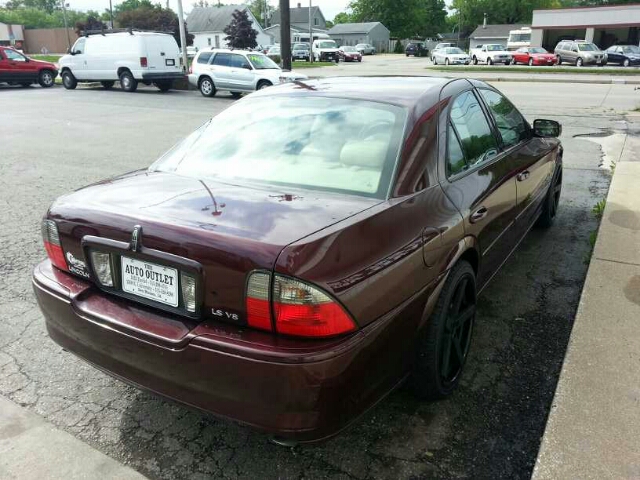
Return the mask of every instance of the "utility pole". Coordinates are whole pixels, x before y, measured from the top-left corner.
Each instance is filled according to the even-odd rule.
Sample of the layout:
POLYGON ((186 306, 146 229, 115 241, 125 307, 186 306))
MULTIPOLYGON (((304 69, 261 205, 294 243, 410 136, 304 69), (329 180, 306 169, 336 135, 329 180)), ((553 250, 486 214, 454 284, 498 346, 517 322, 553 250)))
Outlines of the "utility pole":
POLYGON ((109 0, 109 9, 110 15, 111 29, 115 28, 114 27, 113 12, 112 4, 112 0, 109 0))
POLYGON ((313 51, 313 44, 312 23, 312 0, 309 0, 309 47, 310 59, 309 57, 310 62, 314 62, 313 51))
POLYGON ((179 25, 180 40, 181 44, 182 58, 183 70, 184 72, 188 71, 187 43, 182 4, 182 0, 177 0, 178 17, 179 25))
POLYGON ((68 47, 70 50, 71 46, 70 38, 69 34, 67 20, 65 0, 62 0, 63 17, 64 21, 65 30, 67 38, 68 43, 68 47))
POLYGON ((279 0, 280 16, 281 58, 283 70, 291 70, 291 38, 290 15, 290 7, 289 0, 279 0))

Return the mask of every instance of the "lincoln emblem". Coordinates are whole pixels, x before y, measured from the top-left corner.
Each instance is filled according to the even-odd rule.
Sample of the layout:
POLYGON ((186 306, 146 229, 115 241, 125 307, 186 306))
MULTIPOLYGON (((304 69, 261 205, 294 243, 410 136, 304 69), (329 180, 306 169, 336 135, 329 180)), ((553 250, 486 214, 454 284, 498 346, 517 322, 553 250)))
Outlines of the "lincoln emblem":
POLYGON ((130 247, 131 251, 136 252, 138 251, 141 244, 142 236, 142 228, 140 225, 136 225, 133 230, 131 240, 130 247))

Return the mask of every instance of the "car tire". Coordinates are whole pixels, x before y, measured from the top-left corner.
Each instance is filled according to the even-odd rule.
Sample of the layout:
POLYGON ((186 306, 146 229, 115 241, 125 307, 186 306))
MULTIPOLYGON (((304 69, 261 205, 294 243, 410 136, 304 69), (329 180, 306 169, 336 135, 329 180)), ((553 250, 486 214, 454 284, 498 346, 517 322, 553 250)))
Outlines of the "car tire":
POLYGON ((55 77, 54 73, 50 70, 45 70, 40 71, 38 78, 38 82, 42 88, 49 88, 55 85, 55 77))
POLYGON ((562 65, 563 61, 561 56, 559 54, 557 57, 557 65, 560 66, 562 65))
POLYGON ((358 59, 358 62, 362 62, 362 57, 358 59))
POLYGON ((445 58, 445 65, 448 66, 449 66, 449 59, 447 58, 445 58))
POLYGON ((505 66, 507 66, 511 65, 511 61, 505 61, 505 66))
POLYGON ((62 74, 61 79, 62 77, 62 82, 65 89, 74 90, 77 86, 77 80, 70 70, 65 70, 62 74))
POLYGON ((102 81, 101 84, 104 89, 108 90, 112 89, 115 83, 115 81, 102 81))
POLYGON ((630 65, 630 61, 628 58, 624 60, 622 65, 625 67, 629 67, 630 65))
POLYGON ((232 97, 235 99, 238 99, 242 97, 242 93, 240 92, 230 92, 232 97))
POLYGON ((474 56, 473 59, 473 64, 476 65, 478 64, 478 60, 477 57, 474 56))
POLYGON ((437 65, 437 61, 435 57, 434 57, 433 61, 433 65, 437 65))
POLYGON ((406 57, 409 57, 409 55, 410 54, 406 53, 406 57))
POLYGON ((203 77, 199 79, 198 87, 202 95, 206 97, 214 97, 217 91, 215 85, 213 81, 210 77, 203 77))
POLYGON ((461 259, 449 272, 434 309, 418 337, 415 361, 409 382, 410 387, 416 396, 423 399, 434 400, 445 398, 455 390, 460 380, 469 350, 476 313, 476 280, 475 273, 469 262, 461 259))
POLYGON ((154 86, 160 90, 160 92, 166 92, 170 90, 173 86, 173 82, 171 81, 161 81, 157 82, 154 82, 154 86))
POLYGON ((129 71, 123 71, 119 77, 121 88, 123 91, 131 93, 136 91, 138 86, 138 82, 129 71))
POLYGON ((487 65, 493 65, 493 62, 491 58, 487 58, 487 65))
POLYGON ((531 68, 532 66, 533 68, 534 64, 533 58, 530 58, 528 62, 528 64, 531 68))
POLYGON ((582 58, 578 58, 576 61, 576 67, 581 67, 583 66, 583 62, 582 58))
POLYGON ((268 81, 264 80, 261 80, 257 85, 256 90, 261 90, 272 86, 272 83, 268 81))
POLYGON ((542 211, 535 225, 542 228, 548 228, 552 226, 556 217, 558 209, 562 187, 562 170, 561 166, 558 170, 548 191, 543 206, 542 211))

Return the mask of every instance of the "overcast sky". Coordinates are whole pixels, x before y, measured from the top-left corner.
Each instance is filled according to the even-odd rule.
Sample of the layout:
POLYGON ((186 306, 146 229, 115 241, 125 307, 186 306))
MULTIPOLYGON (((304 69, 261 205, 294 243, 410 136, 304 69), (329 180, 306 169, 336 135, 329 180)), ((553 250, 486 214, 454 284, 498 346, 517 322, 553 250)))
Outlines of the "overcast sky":
MULTIPOLYGON (((312 0, 314 6, 319 6, 327 20, 333 20, 335 15, 345 10, 350 0, 312 0)), ((86 11, 87 10, 96 10, 101 12, 105 9, 109 9, 109 0, 67 0, 71 9, 86 11)), ((183 0, 183 10, 187 13, 191 10, 194 0, 183 0)), ((291 6, 295 7, 299 1, 304 6, 308 6, 308 0, 291 0, 291 6)), ((220 0, 224 4, 242 3, 242 0, 220 0)), ((172 9, 177 11, 177 0, 169 0, 169 4, 172 9)), ((269 0, 271 5, 278 6, 278 0, 269 0)), ((167 0, 152 0, 153 3, 160 1, 164 6, 167 0)), ((112 0, 114 6, 123 0, 112 0)), ((448 5, 451 0, 447 0, 448 5)), ((209 0, 210 3, 215 0, 209 0)))

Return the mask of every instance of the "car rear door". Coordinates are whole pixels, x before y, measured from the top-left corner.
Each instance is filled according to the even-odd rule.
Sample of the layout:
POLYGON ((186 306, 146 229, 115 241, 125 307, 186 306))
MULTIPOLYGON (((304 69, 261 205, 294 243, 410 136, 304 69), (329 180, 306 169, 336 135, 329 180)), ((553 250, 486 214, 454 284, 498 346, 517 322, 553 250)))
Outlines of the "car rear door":
POLYGON ((6 82, 11 81, 12 71, 12 66, 8 60, 4 53, 4 49, 0 48, 0 82, 6 82))
POLYGON ((530 128, 521 114, 509 100, 497 91, 486 88, 479 88, 478 90, 490 113, 494 124, 499 133, 502 149, 516 177, 517 207, 516 226, 517 237, 520 238, 525 235, 535 220, 546 194, 554 172, 555 161, 544 139, 534 137, 530 128))
POLYGON ((441 104, 447 105, 441 118, 439 129, 441 166, 439 174, 444 191, 463 216, 466 235, 477 240, 480 256, 480 267, 478 277, 479 286, 485 284, 497 270, 515 245, 514 229, 516 213, 516 181, 510 156, 500 151, 498 138, 477 94, 466 80, 466 87, 460 92, 455 91, 462 82, 451 83, 442 91, 441 104))

